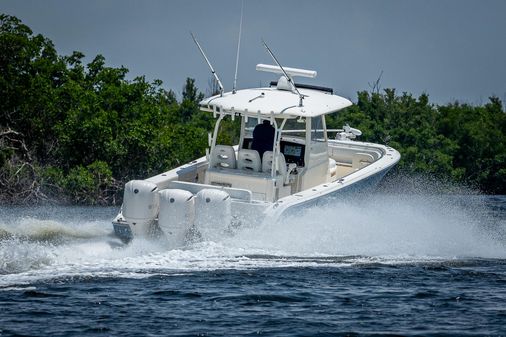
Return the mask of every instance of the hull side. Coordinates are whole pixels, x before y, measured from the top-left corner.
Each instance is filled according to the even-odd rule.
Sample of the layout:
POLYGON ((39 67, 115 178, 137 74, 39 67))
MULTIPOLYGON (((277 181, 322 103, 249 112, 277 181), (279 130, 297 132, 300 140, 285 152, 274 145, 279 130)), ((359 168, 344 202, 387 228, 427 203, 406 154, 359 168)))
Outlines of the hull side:
POLYGON ((366 194, 374 190, 379 183, 390 169, 389 167, 368 177, 336 189, 330 189, 325 193, 320 194, 312 198, 293 203, 289 205, 281 206, 278 204, 274 204, 272 208, 267 211, 267 218, 272 221, 278 221, 281 217, 297 215, 304 212, 306 209, 319 206, 325 206, 331 204, 337 200, 341 200, 353 198, 361 194, 366 194))

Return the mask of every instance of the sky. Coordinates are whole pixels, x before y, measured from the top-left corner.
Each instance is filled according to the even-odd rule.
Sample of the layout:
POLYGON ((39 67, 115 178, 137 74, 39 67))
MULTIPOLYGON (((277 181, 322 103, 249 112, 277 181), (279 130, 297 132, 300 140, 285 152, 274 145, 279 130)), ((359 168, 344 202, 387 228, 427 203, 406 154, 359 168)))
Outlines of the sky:
MULTIPOLYGON (((473 104, 484 104, 492 94, 506 101, 506 0, 311 0, 245 0, 238 77, 238 88, 256 87, 277 79, 275 74, 256 72, 256 63, 274 63, 260 42, 264 39, 283 66, 317 70, 317 79, 295 78, 297 82, 333 87, 335 93, 355 101, 357 91, 368 90, 381 74, 380 87, 419 95, 426 92, 433 103, 442 104, 457 101, 473 104)), ((192 77, 201 91, 209 91, 210 71, 191 38, 190 31, 195 34, 227 90, 232 90, 242 1, 238 0, 38 0, 0 0, 0 12, 18 17, 36 33, 50 38, 61 55, 69 55, 75 50, 83 52, 88 63, 98 54, 104 55, 107 66, 124 66, 130 70, 129 78, 145 75, 148 80, 161 79, 166 89, 172 89, 180 96, 186 77, 192 77)))

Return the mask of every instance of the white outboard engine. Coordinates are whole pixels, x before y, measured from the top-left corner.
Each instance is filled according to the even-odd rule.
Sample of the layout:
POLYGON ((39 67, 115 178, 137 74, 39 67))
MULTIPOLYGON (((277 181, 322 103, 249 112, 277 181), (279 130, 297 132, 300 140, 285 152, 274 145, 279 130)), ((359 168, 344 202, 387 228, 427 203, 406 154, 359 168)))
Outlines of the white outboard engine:
POLYGON ((134 236, 144 236, 150 233, 152 224, 158 214, 159 208, 159 195, 157 185, 153 183, 143 180, 132 180, 125 185, 122 212, 125 221, 130 224, 130 228, 134 236))
POLYGON ((195 213, 195 199, 192 193, 188 191, 179 189, 167 189, 159 192, 160 196, 160 210, 158 220, 159 227, 165 235, 170 245, 170 249, 181 247, 185 245, 185 236, 193 224, 195 213))
POLYGON ((203 189, 197 193, 196 197, 195 208, 196 215, 195 218, 195 225, 202 236, 202 239, 215 241, 221 239, 225 231, 229 226, 231 222, 231 199, 229 194, 222 190, 210 189, 203 189))

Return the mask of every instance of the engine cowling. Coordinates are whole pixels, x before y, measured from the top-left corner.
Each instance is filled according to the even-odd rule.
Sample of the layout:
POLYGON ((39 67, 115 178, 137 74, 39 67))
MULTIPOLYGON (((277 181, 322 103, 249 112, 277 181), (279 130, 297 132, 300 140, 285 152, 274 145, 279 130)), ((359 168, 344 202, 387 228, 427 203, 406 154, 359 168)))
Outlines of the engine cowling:
POLYGON ((231 222, 231 199, 229 194, 222 190, 210 189, 203 189, 197 193, 195 203, 195 226, 201 234, 203 240, 207 240, 216 241, 221 239, 225 233, 231 222))
POLYGON ((150 233, 152 224, 159 212, 159 195, 157 185, 148 181, 140 180, 132 180, 125 185, 122 212, 125 221, 131 225, 130 227, 134 235, 146 235, 150 233))
POLYGON ((160 196, 160 209, 158 219, 158 223, 160 228, 166 237, 171 249, 181 247, 185 245, 186 241, 185 239, 188 232, 193 224, 195 215, 195 196, 190 192, 185 190, 175 189, 167 189, 159 192, 160 196))

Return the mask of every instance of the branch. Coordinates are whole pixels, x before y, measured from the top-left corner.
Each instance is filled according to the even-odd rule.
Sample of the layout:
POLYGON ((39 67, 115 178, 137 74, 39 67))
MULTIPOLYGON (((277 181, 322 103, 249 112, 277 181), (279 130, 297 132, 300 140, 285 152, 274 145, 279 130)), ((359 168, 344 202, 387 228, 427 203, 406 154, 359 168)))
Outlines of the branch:
POLYGON ((0 138, 6 139, 8 141, 12 144, 19 144, 19 147, 10 146, 6 146, 6 148, 14 150, 21 150, 29 161, 32 161, 32 159, 28 149, 23 139, 22 138, 25 136, 21 133, 11 129, 12 128, 7 128, 7 129, 0 132, 0 138), (12 138, 10 137, 12 136, 16 136, 21 138, 21 139, 12 138))
POLYGON ((383 70, 381 70, 381 72, 376 81, 371 84, 372 83, 368 82, 369 87, 371 88, 371 92, 379 94, 380 90, 380 84, 381 78, 383 74, 383 70))

